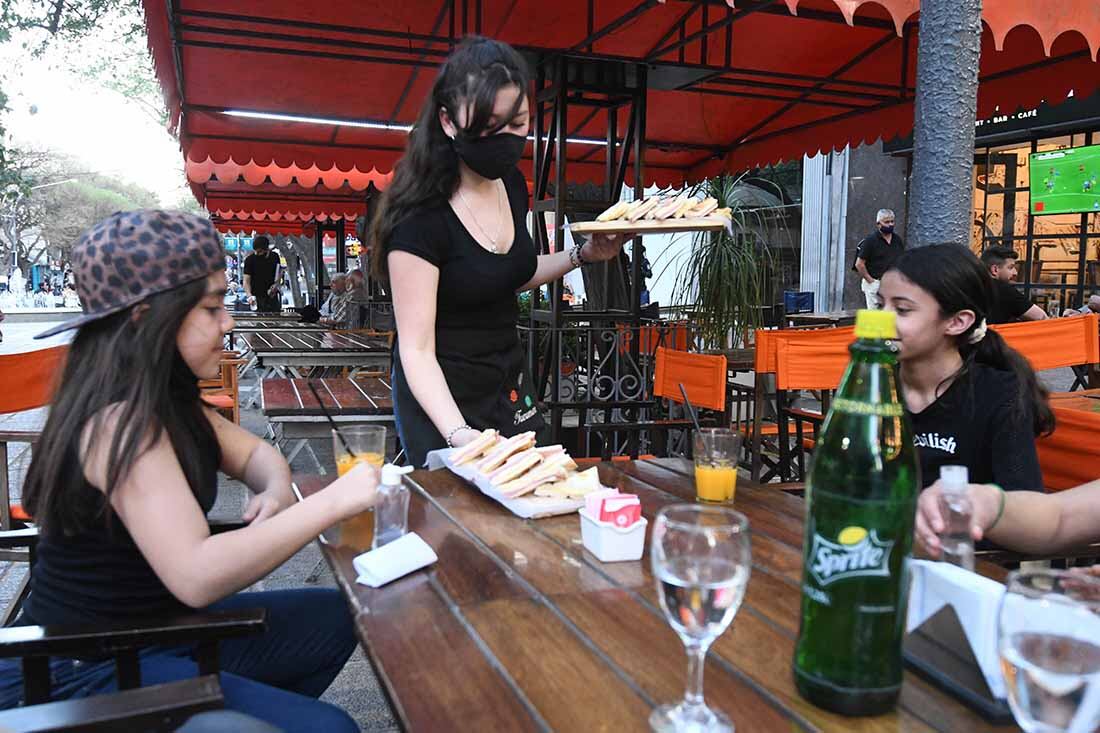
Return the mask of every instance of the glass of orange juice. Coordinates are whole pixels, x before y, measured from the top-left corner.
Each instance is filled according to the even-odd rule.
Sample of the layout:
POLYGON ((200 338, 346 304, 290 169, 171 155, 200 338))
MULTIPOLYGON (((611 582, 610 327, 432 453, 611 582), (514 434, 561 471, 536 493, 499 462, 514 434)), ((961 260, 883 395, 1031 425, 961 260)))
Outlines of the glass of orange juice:
POLYGON ((729 429, 721 428, 704 428, 694 432, 693 443, 697 499, 704 502, 717 503, 732 501, 736 490, 738 458, 741 446, 741 435, 729 429))
MULTIPOLYGON (((333 430, 333 443, 337 474, 342 477, 360 463, 368 463, 380 469, 384 463, 386 430, 384 426, 367 425, 341 427, 340 434, 333 430)), ((371 549, 374 533, 374 517, 372 508, 341 522, 339 529, 339 544, 351 547, 359 551, 365 551, 371 549)))

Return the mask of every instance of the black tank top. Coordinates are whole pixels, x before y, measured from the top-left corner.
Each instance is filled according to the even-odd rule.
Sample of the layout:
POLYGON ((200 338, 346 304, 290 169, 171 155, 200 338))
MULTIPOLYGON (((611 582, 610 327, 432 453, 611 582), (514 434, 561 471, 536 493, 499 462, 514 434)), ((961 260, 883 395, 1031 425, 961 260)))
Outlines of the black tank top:
MULTIPOLYGON (((96 511, 86 526, 75 534, 56 532, 40 538, 36 561, 31 573, 30 592, 18 625, 84 624, 102 622, 120 622, 183 613, 190 610, 172 595, 153 570, 114 511, 108 506, 108 520, 96 511)), ((220 461, 219 447, 212 432, 198 436, 203 456, 200 486, 191 488, 205 515, 215 503, 217 491, 217 468, 220 461)), ((101 491, 83 480, 73 500, 87 507, 102 507, 106 498, 101 491)), ((83 471, 74 456, 73 471, 83 471)))

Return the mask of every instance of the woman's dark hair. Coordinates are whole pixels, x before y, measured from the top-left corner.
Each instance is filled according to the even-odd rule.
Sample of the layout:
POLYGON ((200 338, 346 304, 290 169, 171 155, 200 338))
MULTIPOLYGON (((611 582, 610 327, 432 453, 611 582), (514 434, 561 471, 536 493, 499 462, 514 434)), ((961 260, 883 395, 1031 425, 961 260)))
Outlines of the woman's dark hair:
POLYGON ((470 139, 498 132, 519 112, 529 87, 529 74, 525 61, 512 47, 503 42, 473 35, 465 39, 445 61, 408 137, 404 155, 397 163, 392 181, 381 197, 378 210, 370 226, 371 271, 376 278, 387 280, 386 254, 388 241, 395 227, 419 207, 449 201, 459 183, 459 161, 452 142, 443 131, 439 119, 439 111, 445 109, 457 128, 458 112, 465 106, 467 112, 466 123, 457 133, 470 139), (511 115, 491 127, 490 123, 498 91, 509 86, 517 86, 521 91, 511 115))
POLYGON ((1055 419, 1048 400, 1049 392, 1039 382, 1029 363, 994 330, 990 328, 976 344, 970 341, 976 328, 987 323, 996 297, 991 276, 978 258, 965 246, 949 243, 929 245, 906 251, 891 268, 934 297, 944 316, 971 309, 976 316, 973 324, 955 340, 963 361, 962 374, 968 373, 971 365, 977 363, 1015 374, 1017 387, 1013 414, 1031 415, 1036 436, 1053 432, 1055 419))
POLYGON ((192 491, 198 492, 221 460, 213 430, 203 411, 197 379, 178 352, 175 339, 185 317, 206 293, 206 279, 200 279, 141 301, 149 307, 134 319, 134 306, 81 327, 71 343, 46 424, 36 444, 24 486, 23 504, 43 533, 76 534, 107 510, 111 494, 124 480, 137 459, 166 432, 192 491), (104 432, 103 423, 112 405, 120 405, 113 416, 117 423, 107 453, 106 501, 99 497, 90 505, 87 493, 79 490, 85 482, 80 456, 89 454, 104 432), (91 440, 83 453, 80 444, 83 434, 91 440))

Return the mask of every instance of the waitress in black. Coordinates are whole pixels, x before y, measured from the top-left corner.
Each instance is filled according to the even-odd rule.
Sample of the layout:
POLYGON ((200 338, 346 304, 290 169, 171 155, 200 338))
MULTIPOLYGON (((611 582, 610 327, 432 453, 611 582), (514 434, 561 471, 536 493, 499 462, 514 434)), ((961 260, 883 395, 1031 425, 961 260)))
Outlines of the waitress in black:
POLYGON ((390 283, 398 335, 394 362, 393 397, 397 428, 411 465, 422 466, 429 450, 463 445, 477 437, 478 431, 493 427, 508 435, 543 427, 517 335, 518 309, 516 294, 550 282, 585 263, 609 259, 619 254, 622 238, 600 237, 562 252, 539 256, 526 226, 528 195, 524 175, 517 169, 529 131, 528 76, 524 60, 508 44, 473 36, 464 41, 441 67, 431 93, 421 110, 372 227, 372 265, 375 276, 390 283))

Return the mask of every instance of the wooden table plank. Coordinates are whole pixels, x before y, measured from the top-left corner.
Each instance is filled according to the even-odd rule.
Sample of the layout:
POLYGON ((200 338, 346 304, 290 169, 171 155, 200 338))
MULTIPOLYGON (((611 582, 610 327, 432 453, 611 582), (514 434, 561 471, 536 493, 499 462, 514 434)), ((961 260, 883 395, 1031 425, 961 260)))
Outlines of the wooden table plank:
POLYGON ((309 388, 310 382, 316 388, 326 409, 334 416, 388 415, 393 413, 392 399, 388 381, 374 377, 358 377, 354 379, 343 377, 307 379, 268 378, 263 380, 263 412, 268 417, 309 416, 322 417, 324 414, 309 388))

